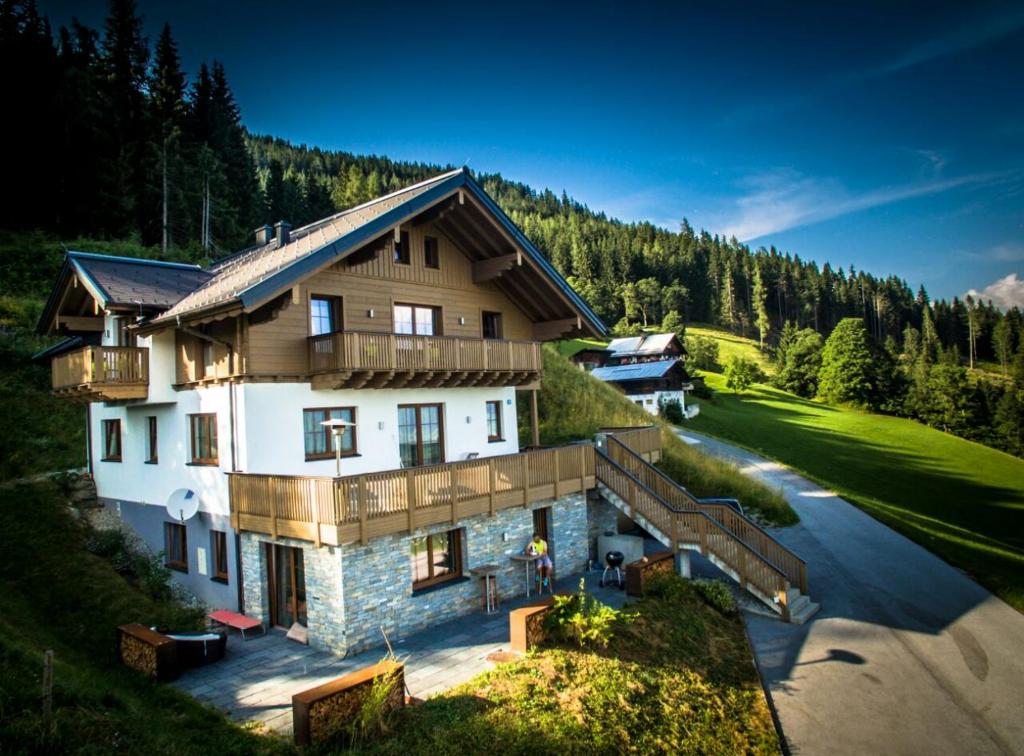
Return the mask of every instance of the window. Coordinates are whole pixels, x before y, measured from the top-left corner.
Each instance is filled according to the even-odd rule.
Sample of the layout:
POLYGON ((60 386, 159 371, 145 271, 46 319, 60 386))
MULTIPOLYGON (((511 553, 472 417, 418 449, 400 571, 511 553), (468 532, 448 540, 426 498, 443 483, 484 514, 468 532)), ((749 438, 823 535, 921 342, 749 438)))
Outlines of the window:
POLYGON ((414 591, 461 577, 462 573, 462 564, 461 533, 458 529, 446 532, 412 539, 410 558, 414 591))
POLYGON ((188 573, 187 554, 187 542, 185 525, 177 523, 165 523, 165 564, 168 568, 188 573))
POLYGON ((157 416, 147 416, 147 430, 145 454, 145 463, 150 464, 156 464, 158 460, 157 427, 157 416))
POLYGON ((426 268, 436 269, 440 269, 440 260, 438 239, 430 236, 424 236, 424 264, 426 268))
POLYGON ((421 335, 439 335, 440 308, 428 306, 405 304, 394 305, 394 332, 398 334, 421 335))
POLYGON ((214 344, 204 340, 201 347, 202 369, 202 378, 208 378, 215 377, 216 371, 214 344))
POLYGON ((219 582, 228 583, 228 564, 227 541, 226 532, 214 530, 211 533, 211 551, 213 559, 213 574, 211 579, 219 582))
MULTIPOLYGON (((340 419, 355 423, 355 407, 339 407, 337 408, 316 408, 303 410, 304 444, 306 461, 333 458, 335 454, 333 435, 328 427, 321 424, 329 419, 340 419)), ((341 439, 341 456, 350 456, 357 453, 355 427, 347 428, 341 439)))
POLYGON ((501 401, 488 401, 486 404, 486 418, 488 438, 488 442, 503 441, 502 422, 502 405, 501 401))
POLYGON ((411 261, 409 233, 403 230, 400 234, 400 241, 394 243, 394 261, 396 264, 409 265, 411 261))
POLYGON ((191 438, 191 464, 204 465, 218 465, 216 414, 211 413, 189 415, 191 438))
POLYGON ((310 335, 315 336, 332 333, 341 329, 341 303, 339 297, 313 295, 310 300, 310 335))
POLYGON ((442 404, 432 405, 402 405, 398 407, 399 419, 398 423, 401 464, 403 468, 444 463, 442 404))
POLYGON ((482 312, 482 328, 483 338, 488 339, 502 339, 502 318, 500 313, 494 312, 482 312))
POLYGON ((122 462, 121 434, 121 421, 118 419, 108 419, 102 421, 103 435, 103 450, 102 461, 122 462))

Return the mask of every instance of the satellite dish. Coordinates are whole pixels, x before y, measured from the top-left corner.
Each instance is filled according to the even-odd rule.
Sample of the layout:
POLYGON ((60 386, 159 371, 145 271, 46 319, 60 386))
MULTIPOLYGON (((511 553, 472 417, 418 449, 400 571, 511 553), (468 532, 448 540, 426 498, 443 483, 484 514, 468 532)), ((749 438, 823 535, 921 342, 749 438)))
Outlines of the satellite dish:
POLYGON ((172 518, 183 522, 191 518, 198 512, 200 500, 197 494, 190 489, 181 488, 174 491, 169 497, 166 504, 167 511, 172 518))

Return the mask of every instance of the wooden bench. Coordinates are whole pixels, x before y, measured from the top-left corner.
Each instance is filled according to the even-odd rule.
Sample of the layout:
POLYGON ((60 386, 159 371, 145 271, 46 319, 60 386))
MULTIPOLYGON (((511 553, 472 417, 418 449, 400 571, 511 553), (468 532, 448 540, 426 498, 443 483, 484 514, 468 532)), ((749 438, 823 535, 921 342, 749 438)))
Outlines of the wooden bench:
POLYGON ((239 630, 244 640, 247 640, 245 633, 246 630, 250 630, 259 627, 264 634, 265 629, 261 621, 236 612, 221 609, 214 611, 208 614, 209 619, 217 623, 239 630))

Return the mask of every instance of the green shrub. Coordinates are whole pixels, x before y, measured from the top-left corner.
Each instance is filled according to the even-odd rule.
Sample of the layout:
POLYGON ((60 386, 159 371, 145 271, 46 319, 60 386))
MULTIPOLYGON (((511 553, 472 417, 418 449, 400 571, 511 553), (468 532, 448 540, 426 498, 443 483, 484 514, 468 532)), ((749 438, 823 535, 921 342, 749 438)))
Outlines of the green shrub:
POLYGON ((683 423, 685 419, 681 404, 677 399, 659 400, 659 410, 661 418, 674 425, 679 425, 683 423))
POLYGON ((737 393, 745 392, 754 383, 763 379, 764 375, 756 363, 743 357, 732 356, 725 369, 726 386, 737 393))
POLYGON ((734 596, 729 586, 724 581, 708 579, 698 579, 693 581, 693 586, 702 597, 712 606, 724 614, 734 614, 737 608, 734 596))
POLYGON ((606 648, 612 636, 612 626, 619 621, 628 620, 627 615, 604 604, 585 591, 585 578, 580 578, 578 593, 566 596, 554 596, 554 608, 544 617, 544 626, 552 640, 564 642, 572 642, 581 647, 595 647, 606 648))
POLYGON ((152 599, 159 601, 169 601, 173 596, 170 571, 164 564, 163 553, 150 554, 135 547, 130 538, 124 531, 117 529, 91 529, 86 541, 87 550, 109 562, 115 571, 152 599))

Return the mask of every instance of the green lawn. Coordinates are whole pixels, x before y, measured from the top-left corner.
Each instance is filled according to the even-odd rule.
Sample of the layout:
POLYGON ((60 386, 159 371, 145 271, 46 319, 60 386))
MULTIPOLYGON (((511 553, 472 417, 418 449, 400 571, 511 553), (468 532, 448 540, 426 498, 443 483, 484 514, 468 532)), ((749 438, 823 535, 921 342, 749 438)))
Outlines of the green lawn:
POLYGON ((741 397, 726 390, 721 375, 706 374, 707 384, 717 390, 715 402, 701 401, 701 413, 688 427, 745 446, 803 472, 967 572, 1014 607, 1024 611, 1024 460, 927 427, 914 421, 823 405, 760 384, 741 397))

